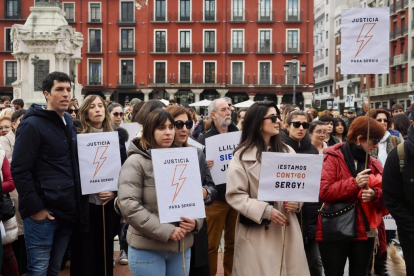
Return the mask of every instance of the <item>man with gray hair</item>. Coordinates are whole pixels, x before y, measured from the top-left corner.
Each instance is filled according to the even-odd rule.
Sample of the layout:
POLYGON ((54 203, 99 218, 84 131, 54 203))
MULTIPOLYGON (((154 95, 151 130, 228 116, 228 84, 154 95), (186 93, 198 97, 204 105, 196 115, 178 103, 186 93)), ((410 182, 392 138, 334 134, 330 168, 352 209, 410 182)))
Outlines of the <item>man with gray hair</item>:
MULTIPOLYGON (((209 261, 210 275, 216 275, 217 271, 217 266, 218 250, 223 229, 224 229, 225 249, 223 263, 225 276, 230 276, 232 271, 234 250, 235 224, 236 226, 237 212, 225 201, 226 188, 226 184, 216 185, 217 191, 217 200, 211 205, 206 207, 206 215, 208 239, 209 261)), ((237 127, 232 123, 230 105, 226 98, 220 98, 215 100, 209 105, 208 110, 209 115, 213 121, 210 130, 198 138, 198 142, 204 145, 207 138, 217 135, 229 132, 238 131, 237 127)), ((214 160, 207 160, 207 164, 211 170, 214 165, 214 160)), ((236 143, 239 141, 233 141, 236 143)))

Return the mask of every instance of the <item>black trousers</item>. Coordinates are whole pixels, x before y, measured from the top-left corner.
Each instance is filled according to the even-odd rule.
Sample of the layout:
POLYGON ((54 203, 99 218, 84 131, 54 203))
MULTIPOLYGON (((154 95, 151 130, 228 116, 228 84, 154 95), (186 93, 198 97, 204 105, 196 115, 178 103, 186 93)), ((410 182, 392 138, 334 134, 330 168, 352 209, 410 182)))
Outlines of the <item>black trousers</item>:
POLYGON ((400 244, 402 248, 405 261, 406 267, 407 276, 414 276, 414 242, 409 236, 404 233, 400 231, 398 231, 398 233, 400 244))
POLYGON ((322 261, 326 276, 344 276, 344 269, 347 259, 349 259, 349 275, 356 276, 364 276, 369 275, 370 269, 370 262, 373 256, 374 242, 374 238, 368 238, 368 241, 328 242, 319 242, 319 249, 322 257, 322 261))

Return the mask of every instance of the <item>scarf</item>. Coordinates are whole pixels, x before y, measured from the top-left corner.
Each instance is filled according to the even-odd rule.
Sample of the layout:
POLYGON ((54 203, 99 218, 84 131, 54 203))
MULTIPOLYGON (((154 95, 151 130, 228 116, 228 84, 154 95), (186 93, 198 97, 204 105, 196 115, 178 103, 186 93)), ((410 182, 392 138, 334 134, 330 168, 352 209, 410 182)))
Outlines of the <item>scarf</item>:
POLYGON ((356 177, 358 173, 364 170, 365 166, 366 153, 362 147, 355 144, 354 143, 350 144, 346 142, 341 148, 341 152, 343 153, 345 161, 353 177, 356 177), (357 165, 355 167, 355 163, 356 161, 357 165))

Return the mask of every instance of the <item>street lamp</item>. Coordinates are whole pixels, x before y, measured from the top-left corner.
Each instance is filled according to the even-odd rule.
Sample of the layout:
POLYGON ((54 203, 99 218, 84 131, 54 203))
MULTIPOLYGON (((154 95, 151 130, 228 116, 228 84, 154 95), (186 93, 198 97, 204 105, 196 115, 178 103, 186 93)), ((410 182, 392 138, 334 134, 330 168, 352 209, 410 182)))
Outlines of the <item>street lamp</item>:
MULTIPOLYGON (((292 61, 292 65, 293 67, 290 73, 292 78, 293 78, 293 102, 292 100, 293 105, 296 105, 296 78, 298 77, 297 70, 298 61, 296 56, 293 56, 292 61)), ((290 67, 288 63, 285 63, 284 66, 284 70, 286 74, 287 76, 289 72, 289 67, 290 67)), ((303 62, 300 66, 300 67, 302 73, 305 72, 306 68, 306 64, 303 62)))

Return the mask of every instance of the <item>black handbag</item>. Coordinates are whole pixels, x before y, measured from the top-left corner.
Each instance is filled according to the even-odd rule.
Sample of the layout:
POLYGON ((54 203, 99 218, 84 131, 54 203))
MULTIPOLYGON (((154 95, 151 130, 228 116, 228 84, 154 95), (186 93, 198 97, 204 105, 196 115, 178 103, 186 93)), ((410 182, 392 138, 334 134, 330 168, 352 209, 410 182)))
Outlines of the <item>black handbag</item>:
POLYGON ((2 215, 1 219, 2 221, 6 221, 10 219, 15 216, 15 207, 13 202, 11 199, 9 194, 5 194, 7 195, 3 195, 3 200, 2 215))
POLYGON ((322 205, 321 210, 320 208, 319 212, 321 216, 323 236, 323 241, 326 242, 348 241, 351 240, 356 239, 357 235, 356 226, 357 205, 358 201, 357 201, 353 203, 337 203, 331 204, 327 206, 322 205))
POLYGON ((268 225, 272 222, 270 220, 264 219, 262 220, 261 224, 259 224, 248 218, 241 214, 239 214, 239 223, 240 223, 246 226, 255 226, 268 225))

